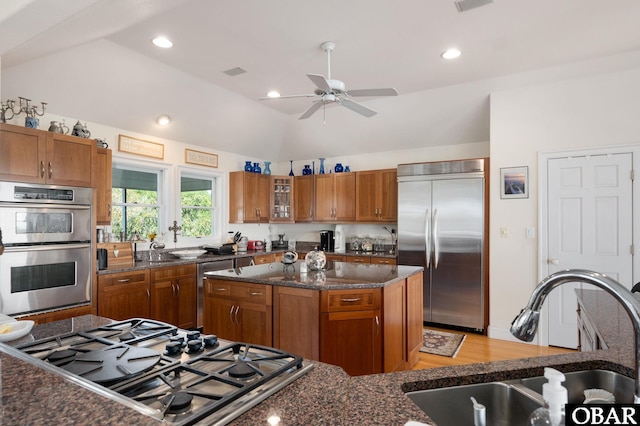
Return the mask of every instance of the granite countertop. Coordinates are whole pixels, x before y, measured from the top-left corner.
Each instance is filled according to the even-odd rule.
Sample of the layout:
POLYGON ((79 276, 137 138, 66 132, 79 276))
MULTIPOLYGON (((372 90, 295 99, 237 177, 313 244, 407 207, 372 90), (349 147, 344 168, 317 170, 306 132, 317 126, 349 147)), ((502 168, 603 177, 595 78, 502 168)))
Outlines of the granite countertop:
MULTIPOLYGON (((578 293, 611 349, 531 358, 354 377, 349 377, 341 368, 313 361, 314 368, 307 374, 233 421, 231 425, 266 424, 269 417, 276 415, 280 418, 280 425, 351 425, 356 424, 401 426, 411 419, 435 425, 404 393, 409 391, 542 375, 545 366, 550 366, 565 372, 593 368, 607 369, 634 377, 634 350, 627 342, 633 342, 633 333, 623 324, 622 317, 627 314, 613 305, 618 303, 605 293, 592 295, 578 293)), ((158 422, 103 397, 45 370, 40 366, 19 360, 7 353, 7 344, 0 344, 2 375, 2 424, 125 424, 150 425, 158 422)), ((35 337, 94 327, 107 319, 88 315, 35 327, 32 333, 35 337)))
POLYGON ((297 261, 296 263, 287 265, 280 263, 274 263, 234 269, 208 272, 205 274, 208 278, 301 288, 319 290, 366 288, 377 288, 386 286, 415 274, 424 271, 422 267, 394 265, 360 264, 345 262, 328 262, 324 270, 300 272, 300 267, 304 261, 297 261))
MULTIPOLYGON (((171 249, 163 249, 156 251, 162 254, 163 261, 158 261, 152 262, 148 260, 141 260, 134 262, 129 265, 119 265, 111 266, 106 269, 96 271, 98 275, 127 272, 145 269, 171 266, 187 264, 196 264, 237 259, 264 255, 284 253, 289 250, 276 248, 269 252, 262 250, 249 250, 248 251, 225 255, 219 255, 206 253, 194 259, 181 259, 171 254, 172 251, 185 250, 192 250, 199 249, 199 247, 189 247, 191 248, 171 249)), ((396 259, 396 255, 388 252, 358 252, 346 251, 344 252, 325 252, 329 254, 343 255, 348 257, 365 256, 380 258, 396 259)), ((314 249, 308 243, 302 243, 302 247, 298 250, 303 254, 314 249)), ((147 249, 138 251, 141 258, 148 258, 147 249)))

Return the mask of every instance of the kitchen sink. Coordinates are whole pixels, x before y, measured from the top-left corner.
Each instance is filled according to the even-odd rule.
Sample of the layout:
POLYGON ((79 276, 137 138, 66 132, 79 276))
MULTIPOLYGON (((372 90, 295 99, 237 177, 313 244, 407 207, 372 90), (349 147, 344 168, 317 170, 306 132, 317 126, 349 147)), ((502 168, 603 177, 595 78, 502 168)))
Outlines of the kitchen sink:
MULTIPOLYGON (((564 373, 566 380, 561 384, 568 389, 568 403, 581 403, 585 400, 584 393, 584 389, 603 389, 612 393, 615 397, 616 403, 633 403, 634 391, 634 379, 612 371, 606 370, 584 370, 574 372, 564 373)), ((543 377, 535 377, 529 378, 521 379, 521 383, 536 392, 542 393, 542 386, 547 380, 543 377)))
MULTIPOLYGON (((542 392, 542 385, 549 381, 543 376, 518 379, 409 392, 405 394, 438 425, 473 424, 473 404, 469 398, 473 397, 486 407, 486 420, 488 425, 525 425, 531 412, 543 405, 542 392)), ((585 400, 584 391, 588 389, 603 389, 614 394, 617 403, 633 403, 634 387, 634 379, 612 371, 595 369, 564 373, 566 379, 563 385, 568 389, 568 403, 581 403, 585 400)))

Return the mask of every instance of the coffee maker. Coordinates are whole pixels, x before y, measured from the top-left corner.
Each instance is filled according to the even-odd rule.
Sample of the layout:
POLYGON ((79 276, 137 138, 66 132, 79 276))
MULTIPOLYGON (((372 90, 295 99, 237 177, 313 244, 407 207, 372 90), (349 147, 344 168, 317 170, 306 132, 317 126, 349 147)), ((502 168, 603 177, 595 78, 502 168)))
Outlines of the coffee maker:
POLYGON ((334 231, 330 230, 321 230, 320 233, 320 250, 325 251, 333 252, 335 247, 334 242, 334 231))

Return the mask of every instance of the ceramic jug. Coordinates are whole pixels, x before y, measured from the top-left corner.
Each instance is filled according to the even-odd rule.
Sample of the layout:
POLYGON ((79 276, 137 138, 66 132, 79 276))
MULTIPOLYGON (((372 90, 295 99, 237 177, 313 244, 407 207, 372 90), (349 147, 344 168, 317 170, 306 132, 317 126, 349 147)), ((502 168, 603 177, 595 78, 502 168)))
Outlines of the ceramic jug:
POLYGON ((91 132, 87 129, 86 124, 82 125, 80 121, 78 119, 78 122, 74 125, 72 133, 73 136, 76 136, 84 138, 90 138, 91 136, 91 132))
POLYGON ((283 259, 282 262, 286 264, 291 264, 295 263, 298 259, 298 255, 296 252, 292 251, 288 251, 283 255, 283 259))
POLYGON ((48 131, 56 133, 64 134, 68 134, 69 133, 69 129, 64 123, 64 122, 55 121, 51 121, 49 126, 48 131))

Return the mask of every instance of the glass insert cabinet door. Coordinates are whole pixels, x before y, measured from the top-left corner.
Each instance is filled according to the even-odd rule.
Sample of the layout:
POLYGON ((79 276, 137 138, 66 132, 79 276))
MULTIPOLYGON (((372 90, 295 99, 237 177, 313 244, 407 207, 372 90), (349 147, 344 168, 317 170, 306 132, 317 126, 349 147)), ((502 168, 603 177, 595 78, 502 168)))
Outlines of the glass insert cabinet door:
POLYGON ((293 177, 287 176, 271 176, 271 192, 270 196, 271 202, 270 217, 270 221, 275 222, 294 222, 293 207, 293 189, 294 181, 293 177))

